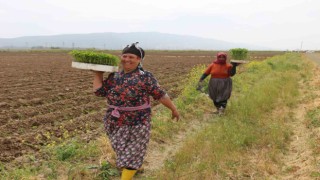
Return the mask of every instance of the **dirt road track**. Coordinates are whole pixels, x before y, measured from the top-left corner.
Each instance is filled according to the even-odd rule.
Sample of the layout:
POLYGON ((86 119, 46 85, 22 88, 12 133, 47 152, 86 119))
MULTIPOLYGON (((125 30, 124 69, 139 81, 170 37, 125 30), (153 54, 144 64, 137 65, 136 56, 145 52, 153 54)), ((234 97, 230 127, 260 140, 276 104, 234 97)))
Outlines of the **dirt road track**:
POLYGON ((307 57, 315 62, 320 65, 320 53, 310 53, 305 55, 307 56, 307 57))
POLYGON ((281 161, 285 163, 282 167, 281 174, 271 178, 280 179, 290 180, 301 179, 320 179, 319 177, 313 177, 311 173, 320 173, 319 155, 315 154, 313 149, 310 143, 310 139, 315 138, 320 138, 319 132, 320 128, 308 128, 306 124, 306 115, 308 111, 316 109, 320 106, 320 88, 319 90, 320 80, 320 54, 306 54, 305 57, 319 64, 319 66, 312 69, 312 79, 308 82, 300 82, 300 86, 301 98, 300 103, 292 111, 294 114, 293 119, 290 125, 293 133, 290 144, 288 148, 289 151, 283 156, 281 161))

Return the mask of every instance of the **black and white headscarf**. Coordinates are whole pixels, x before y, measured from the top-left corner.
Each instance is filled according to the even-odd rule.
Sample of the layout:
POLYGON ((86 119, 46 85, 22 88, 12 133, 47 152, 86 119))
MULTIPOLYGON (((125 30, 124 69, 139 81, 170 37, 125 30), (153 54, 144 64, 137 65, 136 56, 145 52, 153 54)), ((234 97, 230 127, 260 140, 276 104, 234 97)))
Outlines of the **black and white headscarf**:
POLYGON ((142 64, 142 62, 144 58, 145 54, 144 50, 140 47, 139 47, 136 45, 140 42, 135 42, 137 43, 132 43, 130 46, 128 45, 122 50, 122 54, 131 53, 129 54, 134 54, 141 58, 141 61, 138 67, 139 69, 143 71, 142 64))
POLYGON ((124 54, 129 53, 134 54, 141 58, 142 59, 144 58, 145 54, 144 50, 140 47, 137 46, 138 42, 134 43, 132 43, 131 46, 128 45, 123 49, 122 54, 124 54))

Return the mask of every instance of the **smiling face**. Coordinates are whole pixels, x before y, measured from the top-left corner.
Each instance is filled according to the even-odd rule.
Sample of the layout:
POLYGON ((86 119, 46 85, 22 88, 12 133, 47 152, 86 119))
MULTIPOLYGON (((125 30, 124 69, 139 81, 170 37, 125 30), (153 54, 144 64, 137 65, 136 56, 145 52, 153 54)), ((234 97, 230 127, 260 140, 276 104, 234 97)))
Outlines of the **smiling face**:
POLYGON ((138 66, 141 60, 141 58, 134 54, 126 53, 127 54, 122 54, 121 58, 121 62, 124 72, 127 73, 132 71, 136 69, 138 66))
POLYGON ((218 60, 222 60, 220 61, 226 60, 226 56, 224 55, 219 55, 218 58, 218 60))

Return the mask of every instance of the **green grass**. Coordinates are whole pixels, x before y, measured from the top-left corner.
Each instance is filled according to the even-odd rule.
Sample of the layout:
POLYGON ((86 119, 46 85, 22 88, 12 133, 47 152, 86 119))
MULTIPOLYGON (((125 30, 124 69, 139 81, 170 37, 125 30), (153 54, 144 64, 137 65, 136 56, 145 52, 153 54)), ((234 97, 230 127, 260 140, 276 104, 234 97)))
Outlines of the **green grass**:
POLYGON ((100 178, 104 180, 107 180, 112 178, 112 176, 120 176, 120 174, 118 170, 113 167, 112 166, 112 165, 107 162, 102 162, 102 164, 100 168, 100 172, 101 171, 98 176, 100 178))
MULTIPOLYGON (((201 65, 195 67, 189 74, 184 83, 184 88, 177 98, 173 101, 179 111, 182 120, 178 123, 171 120, 171 113, 168 109, 163 106, 161 106, 153 116, 152 119, 152 123, 153 127, 152 132, 152 139, 159 142, 165 141, 169 139, 173 138, 177 131, 179 131, 188 128, 189 123, 198 119, 199 121, 202 117, 204 112, 204 108, 211 106, 212 102, 208 99, 206 95, 196 90, 197 84, 201 75, 198 71, 203 71, 206 65, 201 65)), ((207 84, 209 79, 206 79, 205 82, 207 84)), ((206 85, 205 90, 208 90, 206 85)))
MULTIPOLYGON (((306 127, 311 131, 311 134, 309 140, 310 146, 312 147, 314 159, 315 158, 320 155, 320 146, 319 141, 320 143, 320 137, 317 130, 318 129, 320 128, 320 108, 318 107, 315 108, 310 110, 309 110, 306 115, 305 122, 306 127)), ((316 164, 315 166, 320 166, 316 164)), ((318 176, 320 173, 320 172, 318 172, 318 176)), ((312 102, 312 99, 311 100, 312 102)))
POLYGON ((74 61, 78 62, 96 64, 107 65, 114 66, 118 66, 120 62, 119 58, 118 57, 114 55, 108 54, 102 52, 88 51, 84 51, 74 50, 69 53, 74 57, 74 61))
POLYGON ((235 60, 242 60, 247 59, 248 55, 248 50, 244 48, 233 48, 235 49, 230 49, 229 51, 231 55, 231 58, 235 60))
MULTIPOLYGON (((27 163, 22 164, 13 169, 7 169, 5 170, 4 166, 0 164, 0 179, 30 179, 41 176, 46 179, 56 179, 70 177, 76 177, 80 174, 84 174, 84 176, 88 176, 93 177, 98 175, 92 175, 91 170, 92 165, 90 162, 95 159, 98 159, 100 155, 100 152, 96 142, 92 142, 88 143, 79 141, 74 139, 70 139, 72 140, 65 141, 61 144, 57 145, 49 146, 45 148, 41 149, 42 158, 38 158, 37 156, 29 156, 23 158, 30 159, 26 161, 27 163), (89 164, 85 163, 88 162, 89 164)), ((100 167, 98 163, 93 166, 100 167)))
POLYGON ((317 108, 312 110, 308 112, 307 113, 306 123, 308 128, 316 128, 320 127, 320 109, 319 107, 317 108))
MULTIPOLYGON (((251 62, 247 65, 241 66, 243 70, 233 78, 233 93, 227 108, 226 115, 212 120, 206 127, 187 139, 182 148, 176 155, 166 161, 165 167, 145 179, 157 179, 161 177, 165 179, 244 179, 249 178, 251 173, 258 177, 265 177, 265 173, 272 172, 273 164, 278 162, 277 154, 281 151, 285 151, 290 131, 286 124, 292 118, 283 114, 272 116, 272 112, 279 106, 293 107, 298 96, 298 80, 309 77, 305 72, 307 67, 298 54, 287 54, 268 59, 262 62, 251 62), (256 164, 250 161, 250 156, 256 151, 261 154, 261 158, 264 164, 256 164)), ((48 179, 78 179, 82 178, 95 179, 106 179, 120 174, 107 162, 97 162, 102 155, 100 151, 98 141, 88 143, 77 140, 71 140, 60 144, 47 147, 41 151, 46 160, 41 160, 33 156, 29 156, 30 162, 14 169, 6 169, 5 164, 0 164, 0 179, 31 179, 39 176, 48 179)), ((205 113, 214 109, 213 104, 209 98, 196 90, 197 83, 206 66, 202 65, 194 68, 186 79, 184 89, 174 102, 178 108, 181 115, 181 121, 177 123, 171 120, 171 112, 161 105, 152 116, 152 140, 158 142, 170 141, 179 132, 187 130, 193 122, 202 121, 205 113)), ((209 77, 205 82, 208 83, 209 77)), ((317 173, 312 175, 316 177, 317 173)))
MULTIPOLYGON (((266 172, 272 174, 277 168, 271 164, 276 164, 278 160, 277 154, 282 151, 286 151, 286 144, 291 133, 289 128, 286 123, 289 119, 285 115, 272 116, 272 111, 282 106, 293 107, 297 99, 292 97, 298 97, 298 82, 302 74, 306 73, 305 62, 301 61, 301 57, 297 54, 285 54, 285 55, 273 57, 262 62, 252 62, 245 66, 244 72, 233 77, 234 88, 232 97, 227 109, 227 114, 208 126, 193 137, 188 138, 184 146, 172 159, 168 160, 164 168, 158 173, 153 175, 153 177, 166 177, 166 179, 187 179, 234 178, 236 179, 243 178, 249 174, 246 173, 254 173, 256 177, 265 177, 266 172), (255 151, 264 150, 265 152, 263 159, 266 163, 260 166, 250 162, 250 152, 255 151)), ((201 74, 200 70, 197 74, 201 74)))
POLYGON ((309 175, 314 178, 319 178, 320 176, 320 172, 313 172, 309 175))

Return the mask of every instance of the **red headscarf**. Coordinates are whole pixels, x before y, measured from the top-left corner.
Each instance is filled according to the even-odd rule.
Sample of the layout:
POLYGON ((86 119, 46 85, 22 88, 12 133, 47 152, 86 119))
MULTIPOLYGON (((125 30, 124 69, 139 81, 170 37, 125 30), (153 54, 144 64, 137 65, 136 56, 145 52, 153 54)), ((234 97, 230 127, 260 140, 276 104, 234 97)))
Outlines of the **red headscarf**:
POLYGON ((227 54, 223 52, 219 52, 218 54, 217 52, 216 60, 213 61, 213 63, 218 64, 226 64, 227 56, 227 54), (226 57, 225 58, 224 60, 220 60, 217 58, 222 56, 226 57))

